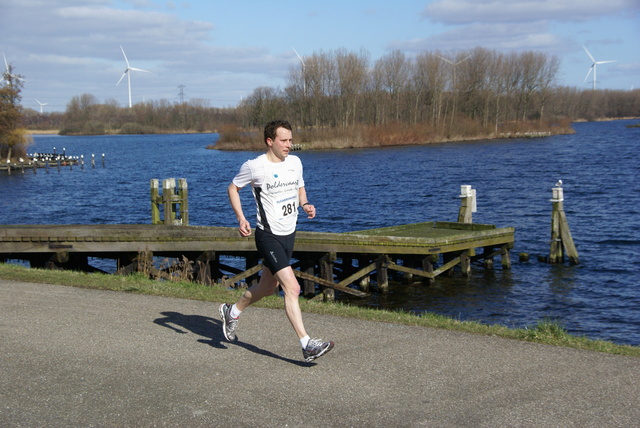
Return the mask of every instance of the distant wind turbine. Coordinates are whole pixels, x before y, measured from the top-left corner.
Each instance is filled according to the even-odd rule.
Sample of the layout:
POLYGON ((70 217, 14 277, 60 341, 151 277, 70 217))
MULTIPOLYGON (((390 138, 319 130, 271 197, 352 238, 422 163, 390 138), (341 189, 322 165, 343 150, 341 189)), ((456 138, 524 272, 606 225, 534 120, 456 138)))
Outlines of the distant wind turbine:
POLYGON ((589 69, 584 81, 586 82, 592 70, 593 72, 593 90, 596 90, 596 68, 598 64, 603 64, 608 63, 615 62, 615 60, 601 61, 596 61, 592 55, 590 53, 584 45, 583 48, 591 60, 592 64, 589 69))
POLYGON ((439 56, 441 59, 450 64, 455 68, 458 65, 470 58, 471 58, 471 54, 463 59, 455 63, 448 59, 441 56, 439 56))
POLYGON ((145 70, 133 67, 130 66, 129 62, 122 46, 120 46, 122 52, 127 66, 118 82, 116 85, 117 87, 124 77, 127 76, 128 84, 129 107, 132 108, 131 82, 130 75, 132 71, 137 71, 150 73, 150 71, 145 70))
POLYGON ((458 65, 472 57, 470 55, 455 63, 448 59, 441 56, 439 56, 441 59, 448 63, 452 66, 452 87, 454 94, 454 98, 452 110, 453 112, 451 116, 451 124, 453 125, 454 118, 456 113, 457 95, 456 68, 458 65))
POLYGON ((470 55, 455 63, 448 59, 441 56, 439 56, 440 58, 451 65, 453 70, 453 84, 455 90, 456 78, 455 80, 456 74, 456 67, 462 63, 472 57, 470 55))
MULTIPOLYGON (((24 81, 25 79, 22 78, 17 75, 12 74, 11 75, 9 66, 5 55, 3 51, 3 56, 6 69, 6 74, 12 78, 24 81)), ((1 79, 0 81, 1 83, 1 79)))
POLYGON ((303 59, 298 53, 294 47, 292 47, 295 53, 298 57, 301 63, 302 67, 303 90, 303 93, 306 94, 306 75, 305 70, 306 72, 306 66, 303 59))
POLYGON ((40 113, 43 113, 43 106, 49 104, 47 103, 42 103, 38 100, 36 98, 36 102, 40 105, 40 113))

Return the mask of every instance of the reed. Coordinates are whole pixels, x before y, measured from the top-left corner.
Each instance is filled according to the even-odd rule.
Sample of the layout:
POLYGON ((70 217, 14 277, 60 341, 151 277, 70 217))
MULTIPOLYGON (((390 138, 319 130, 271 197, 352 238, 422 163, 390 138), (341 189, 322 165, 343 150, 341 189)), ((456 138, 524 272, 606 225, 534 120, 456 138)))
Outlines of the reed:
MULTIPOLYGON (((494 127, 480 125, 478 121, 461 118, 451 127, 439 130, 428 124, 409 125, 396 123, 374 126, 361 125, 341 128, 332 127, 299 129, 294 132, 294 143, 299 144, 305 149, 318 150, 331 150, 430 144, 443 142, 483 140, 530 134, 544 134, 549 135, 573 133, 569 120, 562 119, 531 122, 516 122, 502 124, 497 133, 494 127)), ((232 151, 243 150, 263 150, 264 146, 259 132, 243 131, 239 127, 227 126, 220 129, 220 140, 207 148, 232 151)))

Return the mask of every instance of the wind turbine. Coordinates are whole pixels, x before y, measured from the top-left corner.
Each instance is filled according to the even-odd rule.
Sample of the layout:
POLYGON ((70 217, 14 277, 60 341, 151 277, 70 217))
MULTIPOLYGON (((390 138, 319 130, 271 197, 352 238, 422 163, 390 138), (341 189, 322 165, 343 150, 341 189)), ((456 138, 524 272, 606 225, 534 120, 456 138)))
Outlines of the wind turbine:
POLYGON ((306 66, 303 59, 298 53, 294 47, 292 47, 295 53, 298 57, 301 63, 302 67, 303 90, 303 94, 307 95, 306 94, 306 75, 305 70, 306 72, 306 66))
POLYGON ((586 82, 592 70, 593 70, 593 90, 596 90, 596 68, 598 64, 603 64, 608 63, 615 62, 615 60, 603 61, 596 61, 592 55, 590 53, 584 45, 583 48, 589 57, 592 61, 592 64, 589 69, 584 81, 586 82))
POLYGON ((132 106, 131 85, 130 78, 131 71, 137 71, 150 73, 150 71, 145 70, 133 67, 131 67, 122 46, 120 46, 122 52, 127 66, 118 82, 116 85, 117 87, 124 77, 127 76, 128 84, 129 107, 131 108, 132 106))
POLYGON ((469 54, 468 56, 459 61, 455 62, 455 63, 448 59, 441 56, 439 56, 441 59, 448 63, 452 66, 452 87, 454 96, 451 119, 451 124, 453 125, 454 118, 456 114, 457 94, 458 94, 456 82, 456 67, 471 57, 469 54))
POLYGON ((453 73, 453 77, 452 82, 453 80, 454 91, 455 89, 456 79, 456 67, 462 63, 472 57, 470 55, 455 63, 448 59, 441 56, 439 56, 441 59, 448 63, 452 66, 453 73))
POLYGON ((15 79, 24 81, 25 79, 16 75, 10 73, 10 69, 5 55, 3 51, 3 56, 6 69, 6 74, 12 78, 15 79))
POLYGON ((36 102, 40 105, 40 113, 43 113, 43 106, 49 104, 47 103, 42 103, 38 100, 36 98, 36 102))

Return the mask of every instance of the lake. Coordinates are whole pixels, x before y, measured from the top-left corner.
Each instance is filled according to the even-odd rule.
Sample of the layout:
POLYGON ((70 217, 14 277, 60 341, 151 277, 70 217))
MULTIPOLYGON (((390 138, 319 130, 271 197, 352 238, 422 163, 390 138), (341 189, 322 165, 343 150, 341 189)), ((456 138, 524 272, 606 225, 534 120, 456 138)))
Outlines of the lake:
MULTIPOLYGON (((458 216, 460 185, 470 185, 477 190, 477 210, 472 221, 516 228, 516 240, 512 255, 512 269, 503 271, 498 262, 493 272, 474 265, 472 277, 438 278, 432 287, 421 284, 394 284, 388 294, 377 294, 367 301, 353 302, 383 308, 400 308, 418 313, 429 311, 457 318, 513 327, 530 326, 545 318, 557 320, 571 333, 623 344, 640 345, 640 195, 638 151, 640 147, 640 128, 625 128, 637 120, 574 124, 575 134, 541 138, 498 140, 339 151, 295 152, 303 160, 307 194, 319 213, 315 220, 299 216, 299 230, 340 232, 426 221, 455 221, 458 216), (537 261, 537 256, 549 254, 552 188, 560 178, 564 184, 564 207, 580 259, 580 265, 551 265, 537 261), (518 261, 520 251, 531 254, 530 262, 518 261)), ((79 167, 33 171, 0 173, 2 196, 0 224, 98 224, 151 223, 149 181, 154 178, 186 178, 189 186, 189 216, 191 225, 237 226, 225 190, 242 163, 260 152, 226 152, 205 149, 218 137, 214 134, 186 134, 180 135, 110 136, 75 137, 38 134, 28 152, 59 152, 85 157, 85 169, 79 167), (89 160, 95 154, 97 168, 91 168, 89 160), (104 152, 105 166, 100 163, 104 152)), ((255 209, 250 190, 241 191, 247 217, 254 221, 255 209)))

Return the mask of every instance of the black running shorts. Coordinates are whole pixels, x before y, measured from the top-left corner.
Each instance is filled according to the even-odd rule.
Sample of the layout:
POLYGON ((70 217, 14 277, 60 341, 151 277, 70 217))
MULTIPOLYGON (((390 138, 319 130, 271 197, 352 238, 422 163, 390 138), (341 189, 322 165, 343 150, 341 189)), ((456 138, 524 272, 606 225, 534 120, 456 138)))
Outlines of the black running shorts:
POLYGON ((289 235, 281 236, 270 233, 256 227, 255 234, 255 242, 259 255, 262 257, 264 265, 268 267, 271 272, 275 274, 282 269, 290 266, 290 260, 292 256, 295 238, 295 232, 289 235))

